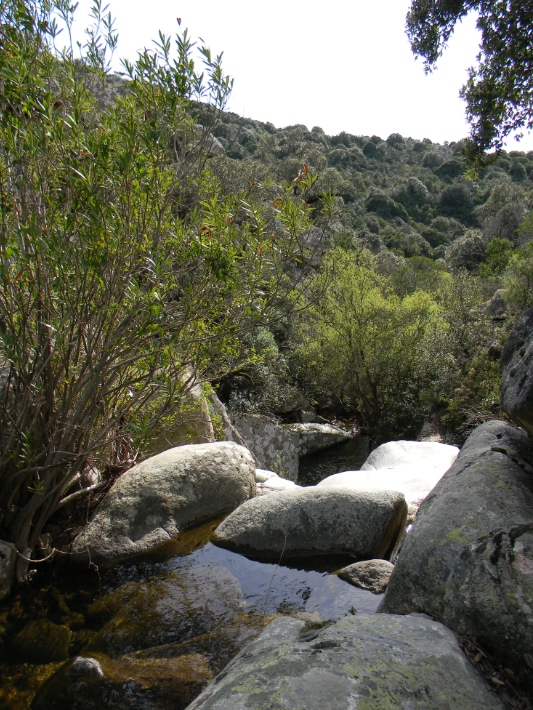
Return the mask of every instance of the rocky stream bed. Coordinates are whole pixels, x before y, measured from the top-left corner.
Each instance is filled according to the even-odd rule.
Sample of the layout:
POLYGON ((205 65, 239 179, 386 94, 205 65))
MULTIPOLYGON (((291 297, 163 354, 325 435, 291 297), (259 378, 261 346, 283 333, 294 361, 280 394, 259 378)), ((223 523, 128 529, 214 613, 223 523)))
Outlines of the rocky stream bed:
MULTIPOLYGON (((279 564, 254 560, 214 545, 208 540, 221 518, 188 531, 136 559, 108 567, 81 567, 65 563, 38 572, 28 588, 20 589, 0 606, 1 641, 0 650, 0 707, 10 710, 34 708, 86 708, 115 707, 169 709, 184 708, 223 667, 272 620, 281 615, 303 620, 310 627, 349 616, 375 613, 383 595, 357 588, 330 573, 355 561, 346 556, 311 557, 279 564), (84 688, 73 687, 71 675, 60 672, 66 661, 82 653, 98 660, 107 679, 96 694, 90 682, 84 681, 84 688)), ((358 469, 367 456, 367 440, 348 443, 303 459, 303 479, 311 485, 335 470, 358 469)))

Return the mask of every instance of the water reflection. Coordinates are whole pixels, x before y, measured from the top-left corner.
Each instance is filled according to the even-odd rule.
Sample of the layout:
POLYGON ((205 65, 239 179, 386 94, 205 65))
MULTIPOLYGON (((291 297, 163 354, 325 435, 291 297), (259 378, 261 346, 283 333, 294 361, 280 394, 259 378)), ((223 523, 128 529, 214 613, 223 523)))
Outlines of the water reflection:
POLYGON ((325 478, 336 473, 349 470, 359 470, 370 453, 370 438, 366 436, 358 436, 345 443, 340 444, 325 450, 300 458, 298 484, 305 486, 315 485, 325 478))
POLYGON ((328 572, 354 561, 346 558, 324 559, 306 559, 299 562, 291 561, 291 566, 256 561, 208 543, 186 556, 173 556, 166 560, 154 563, 146 562, 132 566, 111 569, 106 582, 107 592, 116 587, 118 583, 147 581, 173 577, 179 569, 184 577, 196 580, 194 594, 202 595, 201 578, 209 579, 224 574, 224 569, 240 584, 240 608, 246 613, 268 615, 279 613, 287 614, 302 613, 317 615, 322 619, 335 620, 349 613, 374 614, 380 601, 380 596, 354 587, 328 572))

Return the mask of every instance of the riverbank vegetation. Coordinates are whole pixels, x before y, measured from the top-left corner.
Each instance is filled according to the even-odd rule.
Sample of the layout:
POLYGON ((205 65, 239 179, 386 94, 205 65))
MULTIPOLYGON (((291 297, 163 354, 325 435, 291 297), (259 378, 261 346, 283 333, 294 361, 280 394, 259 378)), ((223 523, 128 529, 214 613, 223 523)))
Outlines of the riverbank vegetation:
POLYGON ((18 577, 24 579, 32 551, 46 545, 41 535, 50 518, 66 504, 111 480, 149 449, 150 435, 178 415, 183 396, 194 384, 225 371, 227 358, 238 359, 242 334, 275 316, 287 301, 297 302, 298 278, 290 278, 290 265, 307 258, 302 236, 309 224, 308 207, 300 197, 313 179, 307 172, 290 190, 268 182, 228 190, 208 165, 210 132, 201 124, 216 125, 232 85, 216 58, 203 46, 201 71, 194 65, 192 43, 185 32, 172 40, 161 34, 153 52, 145 50, 133 65, 126 62, 127 90, 101 103, 109 57, 117 42, 112 21, 96 1, 84 56, 75 59, 72 47, 59 51, 59 22, 69 29, 74 8, 66 3, 12 1, 2 4, 0 52, 0 194, 2 217, 0 228, 0 347, 2 380, 0 410, 0 537, 12 541, 19 552, 18 577), (103 472, 103 480, 95 484, 91 471, 103 472))
POLYGON ((378 438, 415 437, 423 422, 433 417, 459 441, 479 422, 499 414, 498 352, 518 313, 533 302, 533 153, 503 152, 473 180, 466 180, 461 143, 441 144, 399 136, 327 136, 321 129, 296 126, 280 129, 224 111, 233 82, 223 72, 221 58, 192 42, 186 31, 173 38, 162 36, 119 76, 109 74, 109 61, 118 41, 111 17, 97 0, 85 47, 76 55, 68 37, 75 8, 65 0, 10 0, 2 4, 0 23, 0 537, 13 543, 19 554, 18 579, 26 579, 29 558, 46 553, 68 524, 62 514, 67 505, 104 491, 121 472, 148 453, 152 436, 179 417, 186 393, 198 382, 212 382, 230 407, 280 416, 290 398, 306 397, 318 413, 352 420, 378 438), (490 299, 501 288, 500 306, 490 299))

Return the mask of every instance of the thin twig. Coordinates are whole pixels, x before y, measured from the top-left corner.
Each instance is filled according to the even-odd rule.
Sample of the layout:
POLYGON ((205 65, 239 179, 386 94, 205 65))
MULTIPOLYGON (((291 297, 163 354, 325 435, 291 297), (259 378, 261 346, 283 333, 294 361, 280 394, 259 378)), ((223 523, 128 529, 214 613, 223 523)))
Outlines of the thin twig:
POLYGON ((274 578, 281 563, 283 555, 285 550, 287 538, 287 533, 285 533, 284 540, 284 544, 277 564, 274 570, 266 596, 263 614, 263 621, 265 619, 268 601, 274 578))

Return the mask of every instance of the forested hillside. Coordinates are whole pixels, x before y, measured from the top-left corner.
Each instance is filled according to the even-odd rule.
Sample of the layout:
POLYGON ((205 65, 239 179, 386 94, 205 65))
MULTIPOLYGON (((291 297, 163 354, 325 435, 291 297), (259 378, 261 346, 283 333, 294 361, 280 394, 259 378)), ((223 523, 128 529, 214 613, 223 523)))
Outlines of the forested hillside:
POLYGON ((266 180, 297 184, 303 168, 316 178, 302 197, 311 208, 312 229, 308 235, 310 243, 332 253, 321 260, 321 273, 308 281, 314 304, 288 328, 275 331, 280 352, 272 340, 263 367, 250 366, 245 378, 238 372, 231 385, 221 389, 231 406, 265 412, 283 411, 289 394, 275 371, 305 391, 323 413, 355 418, 359 424, 387 436, 414 435, 424 416, 435 416, 449 427, 449 435, 460 440, 478 422, 499 412, 499 373, 497 363, 501 342, 518 312, 533 302, 530 280, 533 176, 533 153, 514 151, 493 155, 483 170, 468 173, 463 156, 464 142, 441 145, 393 134, 386 138, 349 135, 328 136, 318 127, 293 126, 282 129, 224 112, 213 132, 225 149, 225 155, 213 161, 212 168, 230 188, 236 175, 256 189, 266 180), (402 324, 415 318, 408 311, 416 300, 427 308, 422 324, 409 334, 402 324), (488 307, 491 297, 504 286, 504 299, 488 307))
MULTIPOLYGON (((533 166, 533 154, 519 151, 503 152, 474 180, 466 180, 463 154, 464 142, 441 145, 432 143, 429 139, 417 140, 393 134, 385 138, 342 134, 328 137, 319 127, 293 126, 282 129, 225 112, 214 132, 226 150, 227 157, 235 160, 254 161, 266 167, 279 179, 290 181, 296 177, 303 163, 319 177, 307 201, 314 203, 324 191, 338 196, 338 220, 332 232, 340 242, 357 239, 375 253, 386 247, 405 257, 424 256, 435 258, 446 258, 446 247, 473 228, 480 228, 486 241, 498 236, 518 243, 517 230, 530 208, 533 166)), ((450 267, 471 266, 484 260, 484 252, 472 250, 471 263, 466 252, 464 262, 448 255, 450 267)))

